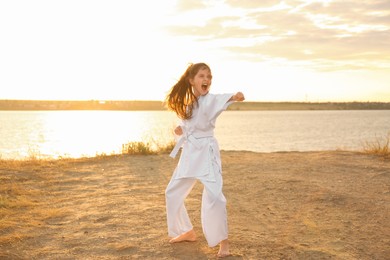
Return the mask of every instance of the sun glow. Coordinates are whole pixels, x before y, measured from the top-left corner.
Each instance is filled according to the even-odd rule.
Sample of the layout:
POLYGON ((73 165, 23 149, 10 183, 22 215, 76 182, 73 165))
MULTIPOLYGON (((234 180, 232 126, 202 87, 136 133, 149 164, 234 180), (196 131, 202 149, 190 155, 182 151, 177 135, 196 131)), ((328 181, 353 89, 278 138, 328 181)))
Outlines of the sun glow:
POLYGON ((307 96, 313 96, 313 100, 374 101, 389 101, 390 64, 387 44, 390 25, 384 18, 388 12, 382 10, 375 4, 336 0, 285 2, 272 5, 270 1, 183 1, 179 0, 155 1, 152 7, 149 1, 117 1, 113 2, 84 0, 60 2, 56 1, 7 1, 0 2, 0 32, 3 37, 0 43, 0 83, 3 99, 77 100, 163 100, 171 85, 175 83, 190 62, 209 62, 215 76, 211 92, 225 92, 244 91, 249 101, 305 101, 307 96), (344 12, 347 7, 350 12, 344 12))
POLYGON ((30 138, 39 139, 37 147, 30 147, 29 152, 44 156, 52 155, 73 157, 90 156, 109 151, 114 154, 121 153, 122 145, 132 142, 155 142, 161 144, 168 143, 172 138, 171 126, 174 125, 174 117, 166 117, 159 118, 160 112, 153 113, 139 112, 83 111, 57 111, 52 113, 45 113, 44 123, 30 133, 30 138), (57 113, 61 113, 60 118, 57 113))

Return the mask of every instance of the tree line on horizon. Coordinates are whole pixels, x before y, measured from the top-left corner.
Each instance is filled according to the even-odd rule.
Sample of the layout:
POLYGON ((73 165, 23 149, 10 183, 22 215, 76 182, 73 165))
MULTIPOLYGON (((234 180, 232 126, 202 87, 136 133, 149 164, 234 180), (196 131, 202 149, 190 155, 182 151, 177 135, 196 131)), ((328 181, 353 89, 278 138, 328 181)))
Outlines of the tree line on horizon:
MULTIPOLYGON (((76 101, 37 100, 0 100, 0 110, 165 110, 167 109, 163 101, 102 101, 98 100, 76 101)), ((390 102, 258 102, 244 101, 246 102, 235 103, 229 106, 228 110, 283 110, 390 110, 390 102)))

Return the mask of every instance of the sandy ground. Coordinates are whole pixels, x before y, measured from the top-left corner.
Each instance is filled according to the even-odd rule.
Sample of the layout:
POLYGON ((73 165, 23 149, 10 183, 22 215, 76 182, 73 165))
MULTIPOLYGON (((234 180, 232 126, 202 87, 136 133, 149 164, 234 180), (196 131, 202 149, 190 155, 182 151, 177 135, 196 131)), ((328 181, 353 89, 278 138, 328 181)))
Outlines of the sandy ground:
MULTIPOLYGON (((168 243, 165 210, 164 191, 177 161, 164 154, 144 156, 114 156, 86 159, 15 163, 0 160, 0 259, 215 259, 218 247, 208 248, 201 230, 200 209, 202 185, 198 183, 188 198, 187 207, 199 238, 196 242, 188 242, 172 245, 168 243)), ((231 249, 233 256, 227 259, 390 259, 390 161, 371 155, 342 151, 320 152, 257 153, 247 152, 230 152, 222 151, 224 192, 227 198, 231 249)))

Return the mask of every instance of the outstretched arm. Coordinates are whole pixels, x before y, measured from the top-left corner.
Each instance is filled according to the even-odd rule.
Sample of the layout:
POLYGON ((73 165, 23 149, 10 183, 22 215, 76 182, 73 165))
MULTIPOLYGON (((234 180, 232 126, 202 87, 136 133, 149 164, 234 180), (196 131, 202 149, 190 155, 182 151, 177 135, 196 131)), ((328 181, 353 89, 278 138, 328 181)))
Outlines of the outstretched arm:
POLYGON ((244 101, 245 99, 244 94, 242 92, 238 92, 232 96, 229 100, 230 101, 244 101))

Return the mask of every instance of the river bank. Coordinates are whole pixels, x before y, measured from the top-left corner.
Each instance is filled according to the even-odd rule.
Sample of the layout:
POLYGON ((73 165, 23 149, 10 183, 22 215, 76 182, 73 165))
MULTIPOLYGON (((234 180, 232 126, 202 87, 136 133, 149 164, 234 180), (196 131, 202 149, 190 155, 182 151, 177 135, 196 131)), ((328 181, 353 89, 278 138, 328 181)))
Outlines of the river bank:
MULTIPOLYGON (((209 259, 215 258, 218 248, 208 248, 202 233, 200 222, 201 184, 197 184, 187 200, 187 207, 199 238, 197 242, 169 245, 166 228, 164 191, 177 161, 163 155, 104 156, 84 159, 42 160, 18 161, 0 160, 0 258, 9 259, 209 259)), ((385 259, 389 256, 390 230, 390 162, 374 155, 345 151, 260 153, 232 151, 222 151, 224 190, 227 201, 232 259, 385 259)))

